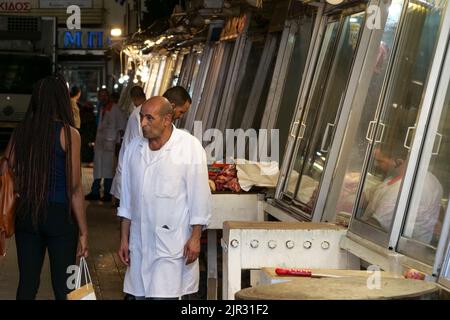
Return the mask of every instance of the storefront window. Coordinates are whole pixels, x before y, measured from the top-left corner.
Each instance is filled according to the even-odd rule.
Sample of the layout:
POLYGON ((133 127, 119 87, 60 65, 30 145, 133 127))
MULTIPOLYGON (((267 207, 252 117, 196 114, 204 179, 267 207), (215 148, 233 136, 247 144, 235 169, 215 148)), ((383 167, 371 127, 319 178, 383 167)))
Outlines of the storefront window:
MULTIPOLYGON (((391 84, 377 124, 374 128, 373 142, 368 160, 367 171, 363 184, 362 194, 356 209, 357 218, 370 224, 386 232, 390 230, 400 189, 408 161, 410 147, 414 133, 414 129, 421 105, 421 101, 435 49, 442 15, 443 7, 436 7, 429 1, 415 1, 408 4, 406 17, 403 27, 390 80, 391 84)), ((435 222, 439 213, 442 186, 438 179, 430 174, 426 191, 433 195, 424 202, 421 215, 429 214, 428 221, 432 215, 435 222)), ((427 225, 436 224, 429 221, 427 225)), ((431 241, 430 237, 423 241, 431 241)))

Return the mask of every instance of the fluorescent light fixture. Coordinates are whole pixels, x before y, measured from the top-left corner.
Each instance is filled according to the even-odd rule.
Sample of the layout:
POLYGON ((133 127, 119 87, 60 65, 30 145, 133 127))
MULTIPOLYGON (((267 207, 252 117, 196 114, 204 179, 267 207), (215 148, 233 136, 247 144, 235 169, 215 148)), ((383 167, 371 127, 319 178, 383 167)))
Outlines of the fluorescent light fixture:
POLYGON ((122 29, 118 28, 115 28, 111 29, 111 36, 114 37, 120 37, 122 34, 122 29))
POLYGON ((342 3, 344 1, 342 0, 326 0, 327 2, 328 3, 332 5, 337 5, 342 3))

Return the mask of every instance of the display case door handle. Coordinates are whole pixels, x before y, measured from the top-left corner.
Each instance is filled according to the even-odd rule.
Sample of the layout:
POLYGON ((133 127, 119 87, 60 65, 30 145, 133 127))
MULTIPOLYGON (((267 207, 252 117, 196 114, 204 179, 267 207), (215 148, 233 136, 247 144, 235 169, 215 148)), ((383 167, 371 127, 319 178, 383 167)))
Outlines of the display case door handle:
POLYGON ((410 126, 412 127, 408 127, 406 136, 404 142, 404 147, 409 150, 411 149, 411 146, 407 145, 408 139, 410 134, 413 129, 415 129, 415 126, 410 126))
POLYGON ((370 121, 369 124, 366 134, 366 140, 370 142, 373 142, 373 130, 374 126, 376 123, 376 121, 370 121))
POLYGON ((379 125, 382 127, 380 137, 378 140, 375 140, 376 143, 381 143, 384 135, 386 125, 380 122, 379 121, 379 125))
POLYGON ((306 129, 306 125, 303 123, 301 123, 300 128, 299 137, 297 138, 302 139, 303 139, 306 129))
POLYGON ((431 154, 433 155, 437 155, 439 154, 442 141, 443 135, 437 132, 436 131, 436 136, 440 137, 439 138, 439 140, 436 151, 431 154))
POLYGON ((296 127, 299 125, 300 121, 295 121, 292 128, 291 133, 290 135, 294 138, 296 137, 295 133, 296 131, 296 127))
POLYGON ((325 145, 327 141, 329 133, 329 131, 330 127, 334 127, 336 125, 333 123, 328 123, 326 127, 326 128, 322 141, 321 145, 321 149, 320 149, 322 153, 327 153, 328 151, 328 149, 325 149, 325 145))

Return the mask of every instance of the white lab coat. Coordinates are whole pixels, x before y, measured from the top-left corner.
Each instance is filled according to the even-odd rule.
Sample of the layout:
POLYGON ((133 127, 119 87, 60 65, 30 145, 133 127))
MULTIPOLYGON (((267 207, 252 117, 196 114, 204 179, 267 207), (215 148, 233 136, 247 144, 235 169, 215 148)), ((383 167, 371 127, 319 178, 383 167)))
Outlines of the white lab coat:
POLYGON ((100 115, 99 126, 98 124, 94 149, 94 179, 107 178, 113 178, 114 174, 113 170, 115 146, 119 138, 119 131, 124 130, 125 122, 125 118, 123 113, 115 103, 110 110, 100 115))
POLYGON ((186 266, 182 251, 191 234, 191 225, 208 225, 211 214, 211 196, 208 181, 206 154, 199 141, 188 133, 175 128, 167 143, 159 151, 151 153, 147 139, 141 137, 135 138, 127 148, 124 155, 121 180, 122 184, 121 202, 118 211, 118 216, 131 220, 131 225, 129 241, 130 263, 125 276, 124 292, 135 296, 156 297, 178 297, 198 291, 199 275, 199 267, 198 260, 186 266))
MULTIPOLYGON (((442 186, 434 175, 428 172, 424 183, 423 191, 419 205, 414 227, 414 231, 412 237, 416 240, 429 244, 433 236, 433 232, 439 216, 440 202, 443 192, 442 186)), ((372 217, 380 224, 383 229, 387 231, 390 229, 400 190, 402 179, 390 184, 387 179, 365 194, 369 202, 362 220, 367 220, 372 217)))
POLYGON ((118 162, 114 178, 111 189, 111 194, 115 196, 118 199, 120 199, 121 187, 121 175, 123 159, 125 151, 127 147, 131 142, 134 138, 143 136, 141 127, 140 122, 140 116, 141 106, 137 106, 130 115, 127 124, 118 158, 118 162))

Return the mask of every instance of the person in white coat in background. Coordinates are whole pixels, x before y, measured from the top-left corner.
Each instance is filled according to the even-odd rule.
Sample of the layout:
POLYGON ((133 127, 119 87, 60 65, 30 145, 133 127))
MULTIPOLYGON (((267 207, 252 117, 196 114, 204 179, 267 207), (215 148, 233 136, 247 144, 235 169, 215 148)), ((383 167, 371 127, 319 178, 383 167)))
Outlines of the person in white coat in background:
POLYGON ((107 202, 113 200, 110 192, 114 174, 113 165, 114 167, 114 155, 116 144, 125 128, 126 122, 124 114, 117 105, 119 98, 116 93, 111 99, 106 89, 99 90, 99 100, 102 106, 99 111, 100 115, 97 130, 94 147, 94 179, 90 193, 85 196, 85 200, 101 200, 107 202), (103 187, 104 191, 104 196, 100 198, 101 179, 104 183, 103 187))
MULTIPOLYGON (((123 156, 127 147, 135 137, 142 137, 142 131, 140 123, 140 116, 141 106, 145 100, 145 94, 142 88, 138 86, 136 86, 131 89, 130 94, 132 101, 136 107, 130 115, 127 124, 118 159, 118 163, 111 190, 111 193, 115 198, 120 200, 120 196, 121 188, 120 181, 122 168, 123 156)), ((192 100, 186 89, 180 86, 176 86, 166 90, 163 96, 164 97, 169 100, 174 110, 174 114, 173 121, 180 119, 189 110, 192 100)))
POLYGON ((208 224, 211 216, 211 193, 209 189, 206 154, 200 142, 188 132, 177 129, 173 124, 173 109, 169 101, 163 97, 152 97, 143 104, 140 112, 143 137, 134 138, 126 150, 123 159, 121 181, 122 186, 120 204, 117 215, 121 218, 121 236, 118 254, 122 262, 128 266, 124 281, 124 292, 138 299, 178 299, 185 295, 197 292, 199 284, 199 264, 200 242, 201 234, 208 224))

